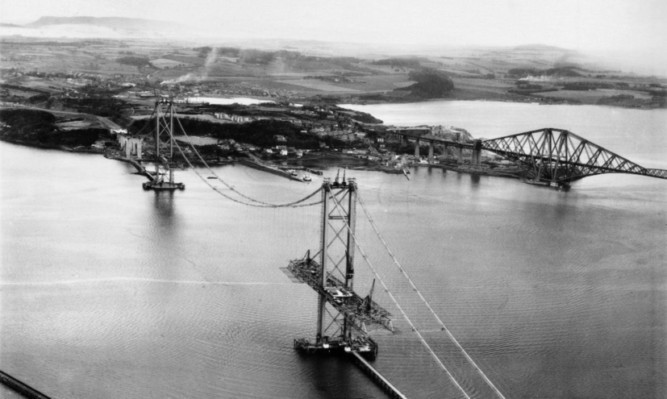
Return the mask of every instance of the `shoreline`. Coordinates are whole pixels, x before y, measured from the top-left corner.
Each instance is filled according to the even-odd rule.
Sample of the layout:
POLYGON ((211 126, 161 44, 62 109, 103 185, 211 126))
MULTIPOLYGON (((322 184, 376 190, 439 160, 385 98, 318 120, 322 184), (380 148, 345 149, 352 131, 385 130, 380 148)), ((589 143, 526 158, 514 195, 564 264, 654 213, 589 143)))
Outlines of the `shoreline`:
MULTIPOLYGON (((290 169, 299 169, 307 171, 320 168, 337 168, 355 170, 363 170, 397 174, 406 174, 405 168, 419 168, 424 167, 448 170, 461 173, 521 179, 525 178, 525 172, 515 167, 510 168, 500 167, 496 164, 483 161, 480 165, 475 166, 465 162, 459 164, 447 157, 439 159, 442 163, 420 163, 418 159, 404 160, 397 164, 390 160, 390 164, 386 163, 386 157, 380 160, 375 159, 369 160, 367 156, 347 154, 343 151, 323 150, 310 152, 299 158, 292 157, 263 159, 248 151, 239 149, 237 154, 222 159, 219 155, 213 159, 207 159, 204 164, 198 160, 192 162, 193 167, 214 166, 222 166, 236 162, 295 181, 304 181, 302 176, 297 176, 285 170, 290 169)), ((75 153, 100 154, 106 158, 129 162, 118 151, 116 147, 108 143, 105 148, 80 146, 74 147, 50 144, 27 140, 15 137, 0 137, 0 140, 13 144, 43 149, 57 150, 75 153)), ((455 99, 426 99, 413 104, 434 102, 463 101, 455 99)), ((464 101, 474 101, 504 103, 511 103, 514 101, 505 101, 480 99, 476 100, 469 99, 464 101)), ((142 160, 134 160, 140 167, 136 166, 139 174, 143 174, 140 168, 142 160)), ((378 104, 392 104, 385 102, 378 102, 378 104)), ((181 162, 175 159, 176 163, 181 162)))
POLYGON ((482 96, 478 97, 456 96, 435 98, 397 98, 393 99, 389 97, 381 99, 367 99, 355 97, 337 97, 335 94, 330 97, 322 97, 333 100, 332 104, 376 105, 389 104, 399 104, 422 103, 445 101, 464 101, 468 102, 479 101, 525 104, 552 105, 591 106, 608 107, 626 109, 633 109, 654 110, 667 109, 667 105, 662 106, 658 105, 635 103, 607 103, 603 104, 593 103, 588 103, 568 98, 559 99, 548 97, 544 97, 529 95, 503 96, 495 97, 491 98, 482 96))
MULTIPOLYGON (((315 153, 307 160, 306 164, 316 164, 316 167, 301 164, 302 159, 291 159, 285 160, 289 169, 302 170, 312 174, 320 174, 322 168, 337 168, 351 170, 360 170, 393 174, 406 174, 406 169, 417 168, 439 169, 467 174, 521 179, 524 177, 517 171, 501 171, 486 167, 457 166, 445 164, 423 164, 415 163, 407 164, 400 168, 385 166, 379 163, 370 163, 348 155, 331 152, 315 153), (358 162, 351 165, 353 160, 358 162)), ((136 174, 152 179, 152 177, 140 163, 135 160, 113 155, 101 150, 91 150, 49 146, 33 144, 23 141, 9 140, 0 137, 0 141, 12 144, 41 149, 62 151, 72 153, 90 154, 101 155, 105 158, 130 164, 137 169, 136 174)), ((294 176, 281 169, 279 165, 254 158, 252 155, 245 157, 237 157, 227 162, 216 164, 208 164, 212 167, 224 166, 236 163, 298 182, 305 182, 302 178, 294 176)), ((204 165, 193 164, 197 167, 204 167, 204 165)))
POLYGON ((42 149, 47 150, 54 150, 68 152, 72 153, 89 154, 95 154, 104 155, 105 151, 100 149, 90 148, 79 148, 64 146, 58 146, 45 144, 37 142, 28 141, 24 140, 10 139, 4 137, 0 137, 0 141, 23 146, 42 149))

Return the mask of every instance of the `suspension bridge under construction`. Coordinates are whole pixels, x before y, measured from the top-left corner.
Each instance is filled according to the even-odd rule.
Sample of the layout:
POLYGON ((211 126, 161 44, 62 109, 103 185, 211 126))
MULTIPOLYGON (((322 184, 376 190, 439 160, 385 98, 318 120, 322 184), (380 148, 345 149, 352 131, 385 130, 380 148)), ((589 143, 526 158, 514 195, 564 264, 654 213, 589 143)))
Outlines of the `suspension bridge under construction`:
POLYGON ((372 366, 371 362, 378 356, 380 349, 378 343, 371 336, 373 329, 380 328, 393 333, 393 315, 381 304, 376 301, 373 294, 377 282, 435 362, 445 373, 464 398, 470 399, 471 395, 431 347, 399 301, 393 294, 359 241, 355 233, 358 205, 392 259, 395 265, 439 325, 439 329, 451 340, 473 369, 496 396, 504 399, 503 395, 451 333, 391 251, 363 202, 355 179, 337 175, 333 181, 325 177, 321 187, 302 198, 285 203, 273 203, 257 199, 242 193, 215 172, 193 145, 187 152, 174 138, 174 128, 178 127, 183 135, 188 136, 180 121, 173 117, 173 102, 162 100, 155 103, 155 154, 166 154, 155 158, 156 164, 160 163, 169 175, 169 182, 160 181, 160 165, 156 166, 154 175, 144 169, 143 174, 149 178, 151 185, 143 188, 158 191, 170 191, 183 188, 173 181, 173 154, 176 149, 194 173, 209 187, 224 198, 246 206, 265 208, 295 208, 313 206, 321 206, 320 248, 316 250, 304 249, 305 254, 302 258, 291 260, 283 270, 295 280, 308 285, 315 291, 317 302, 317 316, 314 339, 294 337, 294 349, 305 355, 345 355, 374 381, 389 396, 395 398, 405 398, 398 388, 372 366), (370 291, 366 296, 354 290, 355 260, 358 253, 375 277, 370 291), (197 169, 187 153, 194 155, 214 181, 222 182, 226 189, 222 191, 197 169))
MULTIPOLYGON (((409 327, 438 368, 442 370, 461 397, 470 399, 482 388, 461 382, 456 372, 437 352, 410 315, 410 311, 392 291, 384 278, 384 271, 389 265, 376 265, 356 233, 360 215, 369 225, 396 269, 437 326, 443 338, 447 339, 479 383, 490 397, 505 398, 501 388, 505 382, 495 383, 455 337, 389 247, 363 200, 358 182, 353 178, 336 176, 333 180, 325 178, 321 186, 303 197, 284 203, 274 203, 246 195, 215 172, 192 144, 187 150, 173 138, 175 130, 187 136, 180 121, 174 117, 174 105, 171 100, 163 99, 156 102, 154 113, 155 127, 154 170, 149 170, 136 159, 129 159, 149 181, 143 184, 144 189, 159 192, 185 189, 185 184, 174 181, 174 155, 176 151, 201 181, 226 200, 245 206, 261 208, 295 208, 317 206, 321 208, 319 248, 304 248, 301 257, 288 261, 282 269, 295 281, 306 284, 314 290, 317 313, 313 337, 294 337, 293 348, 305 356, 338 355, 347 357, 371 378, 391 398, 406 398, 400 389, 373 367, 372 363, 382 352, 373 334, 378 328, 392 334, 395 330, 395 320, 400 317, 409 327), (355 286, 355 276, 359 263, 365 264, 374 278, 369 293, 360 293, 355 286), (220 189, 206 176, 212 176, 226 188, 220 189), (383 292, 384 303, 378 298, 377 291, 383 292)), ((421 142, 429 142, 431 158, 433 145, 448 145, 471 149, 473 159, 478 158, 481 150, 492 151, 529 166, 535 181, 563 186, 584 177, 604 173, 629 173, 667 179, 667 170, 647 169, 565 130, 549 128, 470 144, 445 142, 438 138, 425 136, 411 137, 406 133, 392 133, 414 140, 417 153, 421 142)))
MULTIPOLYGON (((380 353, 379 345, 372 337, 372 332, 379 328, 391 333, 395 331, 393 320, 398 316, 404 320, 433 360, 463 397, 470 399, 479 388, 466 387, 431 346, 398 298, 390 290, 379 269, 365 251, 356 234, 358 207, 399 272, 438 327, 439 331, 446 337, 491 397, 506 398, 503 394, 455 337, 400 263, 381 234, 361 197, 356 179, 337 176, 333 180, 325 178, 321 187, 302 198, 284 203, 274 203, 254 198, 244 194, 216 173, 192 144, 186 149, 173 138, 176 127, 181 135, 188 136, 180 121, 174 117, 174 103, 162 98, 156 104, 153 116, 155 120, 155 173, 137 165, 149 181, 142 186, 147 190, 164 191, 183 190, 185 185, 174 181, 173 160, 176 150, 200 180, 223 198, 245 206, 264 208, 293 208, 319 206, 321 210, 319 249, 304 249, 304 256, 290 261, 282 269, 295 281, 306 284, 315 291, 317 313, 314 338, 294 337, 294 349, 307 356, 336 354, 346 356, 363 371, 391 397, 404 398, 400 390, 370 364, 380 353), (354 290, 355 269, 359 256, 369 268, 374 279, 369 293, 365 295, 354 290), (377 302, 376 288, 381 291, 399 313, 394 315, 382 304, 377 302), (207 174, 225 186, 224 190, 212 184, 210 179, 194 166, 204 165, 207 174)), ((433 159, 433 145, 456 146, 461 154, 464 149, 470 150, 472 165, 479 163, 481 150, 494 152, 525 166, 533 183, 562 187, 584 177, 607 173, 627 173, 667 179, 667 171, 642 167, 610 151, 566 130, 547 128, 484 141, 478 140, 472 143, 450 142, 437 137, 411 135, 400 131, 390 133, 415 142, 415 154, 419 155, 420 144, 426 142, 429 146, 429 159, 433 159)))

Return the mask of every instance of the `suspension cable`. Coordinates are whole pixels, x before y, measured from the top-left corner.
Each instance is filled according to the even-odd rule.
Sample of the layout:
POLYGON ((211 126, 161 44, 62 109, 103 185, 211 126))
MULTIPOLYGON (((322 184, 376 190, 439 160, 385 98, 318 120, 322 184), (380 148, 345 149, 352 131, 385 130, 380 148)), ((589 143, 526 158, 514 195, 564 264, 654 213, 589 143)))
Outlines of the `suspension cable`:
POLYGON ((141 134, 150 124, 151 119, 155 113, 156 110, 154 109, 151 114, 147 117, 145 122, 143 126, 140 130, 135 133, 132 134, 136 136, 137 136, 141 134))
MULTIPOLYGON (((345 223, 352 238, 361 255, 368 265, 377 279, 379 280, 385 291, 417 336, 436 362, 446 373, 450 379, 463 394, 467 399, 471 399, 467 393, 440 359, 416 327, 387 286, 375 267, 368 258, 365 252, 360 245, 355 235, 352 231, 348 222, 344 216, 340 219, 345 223)), ((340 202, 331 194, 331 199, 337 204, 337 208, 342 217, 340 202)))
MULTIPOLYGON (((190 147, 199 159, 204 165, 212 175, 222 182, 227 188, 236 193, 242 197, 250 201, 266 205, 270 205, 272 204, 255 199, 245 195, 234 188, 234 186, 230 185, 226 181, 216 174, 214 170, 210 167, 203 157, 192 143, 188 141, 190 147)), ((179 118, 175 118, 183 134, 186 138, 190 138, 189 137, 182 124, 179 118)))
MULTIPOLYGON (((261 205, 261 207, 271 207, 275 208, 282 207, 294 207, 294 205, 299 204, 311 198, 321 190, 321 188, 309 195, 299 200, 288 203, 280 204, 271 203, 255 199, 240 192, 233 186, 217 175, 192 143, 188 142, 190 147, 199 159, 213 176, 214 176, 219 180, 229 189, 240 196, 254 203, 261 205)), ((175 140, 174 142, 185 159, 193 170, 195 170, 191 163, 175 140)), ((176 119, 181 131, 186 138, 189 138, 179 118, 176 119)), ((313 206, 321 203, 322 201, 316 202, 301 206, 313 206)), ((219 192, 219 191, 205 179, 203 179, 210 187, 219 192)), ((242 201, 234 201, 239 203, 252 206, 252 205, 242 201)), ((231 199, 229 196, 223 195, 229 199, 231 199)), ((195 171, 200 178, 202 177, 195 171)))
POLYGON ((222 196, 232 201, 240 204, 254 207, 265 208, 304 207, 317 205, 321 203, 321 199, 320 201, 304 204, 302 203, 313 197, 320 192, 321 188, 319 188, 312 193, 301 199, 289 203, 281 204, 262 204, 242 201, 232 197, 224 193, 218 188, 209 183, 207 179, 203 175, 199 173, 184 152, 180 145, 174 140, 175 145, 194 173, 207 185, 213 190, 222 196))
POLYGON ((377 236, 385 248, 395 264, 410 284, 412 288, 418 295, 421 300, 436 320, 442 329, 457 347, 477 372, 499 397, 505 399, 505 397, 481 369, 453 335, 422 294, 420 290, 418 290, 413 280, 399 262, 380 233, 373 219, 366 208, 361 196, 357 193, 357 198, 365 215, 377 236))

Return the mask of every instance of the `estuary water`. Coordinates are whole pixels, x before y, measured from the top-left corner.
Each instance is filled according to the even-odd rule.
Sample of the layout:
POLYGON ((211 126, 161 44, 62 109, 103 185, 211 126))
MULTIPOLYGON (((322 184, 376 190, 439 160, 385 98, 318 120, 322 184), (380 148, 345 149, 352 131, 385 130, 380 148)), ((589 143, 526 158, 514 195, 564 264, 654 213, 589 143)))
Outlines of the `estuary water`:
MULTIPOLYGON (((190 170, 176 173, 187 189, 172 195, 141 191, 142 179, 130 166, 95 155, 65 153, 0 143, 0 262, 0 368, 55 398, 384 398, 384 394, 346 359, 300 357, 292 348, 293 338, 314 337, 317 298, 308 286, 291 282, 279 268, 318 245, 320 208, 258 209, 228 201, 203 184, 190 170)), ((395 255, 444 323, 506 398, 664 398, 667 394, 667 181, 632 175, 608 175, 582 179, 568 193, 526 185, 511 179, 480 177, 423 168, 413 169, 409 182, 404 176, 365 171, 347 171, 358 181, 360 197, 395 255)), ((490 138, 549 126, 567 129, 647 167, 667 168, 667 111, 484 102, 435 102, 431 103, 354 106, 391 124, 443 124, 465 128, 477 137, 490 138)), ((375 298, 396 316, 397 333, 372 332, 381 346, 375 366, 410 398, 465 397, 425 350, 378 284, 375 298)), ((356 234, 366 254, 439 357, 471 398, 494 397, 409 290, 360 209, 356 234)), ((318 189, 321 179, 305 185, 238 165, 215 168, 215 172, 248 196, 274 202, 289 202, 318 189)), ((356 290, 365 295, 373 277, 358 251, 356 290)))
POLYGON ((229 105, 233 104, 248 105, 253 105, 265 103, 273 103, 273 101, 269 99, 266 100, 253 98, 241 97, 228 98, 216 97, 188 97, 187 101, 191 103, 207 103, 219 105, 229 105))

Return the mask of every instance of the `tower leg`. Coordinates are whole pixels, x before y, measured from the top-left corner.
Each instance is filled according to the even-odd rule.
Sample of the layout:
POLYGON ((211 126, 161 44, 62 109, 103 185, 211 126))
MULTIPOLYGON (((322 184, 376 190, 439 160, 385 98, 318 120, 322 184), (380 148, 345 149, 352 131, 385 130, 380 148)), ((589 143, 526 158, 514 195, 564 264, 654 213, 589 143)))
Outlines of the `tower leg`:
MULTIPOLYGON (((348 187, 348 217, 347 221, 349 226, 347 233, 346 254, 346 262, 345 287, 351 292, 353 292, 354 284, 354 263, 355 247, 354 236, 356 225, 356 211, 357 193, 355 184, 350 184, 348 187)), ((343 324, 343 335, 347 341, 351 340, 351 325, 347 318, 345 318, 343 324)))
MULTIPOLYGON (((321 251, 320 274, 321 279, 319 283, 321 288, 322 288, 321 293, 323 290, 326 285, 326 266, 328 259, 327 253, 328 235, 328 219, 329 209, 328 198, 330 194, 330 189, 329 184, 325 183, 322 190, 322 198, 323 202, 322 217, 321 251)), ((320 343, 322 338, 326 300, 324 294, 320 293, 318 297, 318 306, 317 329, 316 340, 318 344, 320 343)))

